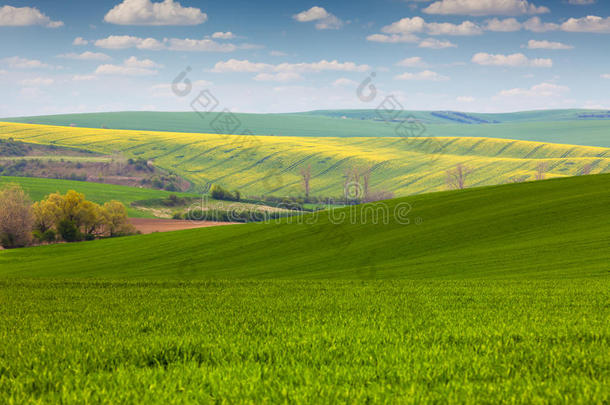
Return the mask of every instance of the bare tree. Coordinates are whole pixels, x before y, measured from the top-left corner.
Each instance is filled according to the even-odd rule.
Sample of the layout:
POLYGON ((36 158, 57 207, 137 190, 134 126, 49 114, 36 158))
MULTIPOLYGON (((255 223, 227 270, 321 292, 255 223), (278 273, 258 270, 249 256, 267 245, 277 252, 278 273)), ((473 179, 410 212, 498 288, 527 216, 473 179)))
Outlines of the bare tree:
POLYGON ((16 185, 9 185, 0 191, 0 244, 6 248, 13 248, 27 246, 31 241, 34 218, 32 212, 30 199, 20 186, 16 185))
POLYGON ((361 173, 363 181, 362 187, 363 189, 363 196, 365 200, 368 200, 369 195, 370 191, 370 180, 372 172, 372 167, 368 166, 366 166, 361 169, 361 173))
POLYGON ((311 169, 311 165, 307 165, 307 167, 306 168, 302 168, 300 172, 302 180, 306 198, 309 198, 310 191, 311 169))
POLYGON ((463 164, 461 163, 457 165, 453 169, 447 170, 446 174, 447 174, 446 180, 447 186, 451 189, 464 189, 467 177, 472 173, 472 170, 463 164))
POLYGON ((112 156, 111 164, 112 162, 116 168, 116 174, 118 175, 122 175, 125 173, 123 172, 127 165, 127 160, 123 155, 121 152, 117 151, 112 156))
POLYGON ((591 174, 592 170, 592 165, 590 164, 586 164, 580 169, 579 174, 579 175, 584 176, 582 175, 587 175, 591 174))
POLYGON ((545 178, 546 171, 548 170, 548 164, 545 162, 540 162, 536 167, 536 172, 535 179, 538 180, 544 180, 545 178))
POLYGON ((363 195, 362 188, 360 181, 360 170, 356 167, 351 167, 346 170, 344 176, 344 195, 346 202, 350 200, 353 201, 361 200, 363 195))

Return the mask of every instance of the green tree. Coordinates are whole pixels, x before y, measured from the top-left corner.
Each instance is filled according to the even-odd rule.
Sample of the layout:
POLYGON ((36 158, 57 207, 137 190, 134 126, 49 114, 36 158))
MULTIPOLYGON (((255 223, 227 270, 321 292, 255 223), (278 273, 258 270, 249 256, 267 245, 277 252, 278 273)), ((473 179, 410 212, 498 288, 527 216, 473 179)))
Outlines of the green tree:
POLYGON ((34 217, 34 228, 42 234, 54 227, 59 216, 59 207, 54 203, 48 199, 34 203, 32 206, 32 210, 34 217))
POLYGON ((74 242, 82 240, 82 234, 79 230, 74 221, 64 218, 57 225, 57 229, 63 240, 67 242, 74 242))
POLYGON ((81 202, 80 211, 80 215, 82 231, 89 240, 103 234, 103 230, 106 220, 102 207, 90 201, 85 201, 81 202))
POLYGON ((105 224, 107 235, 111 237, 128 235, 136 233, 136 231, 132 224, 128 220, 126 208, 123 204, 117 201, 111 201, 104 204, 102 208, 103 214, 105 218, 105 224))

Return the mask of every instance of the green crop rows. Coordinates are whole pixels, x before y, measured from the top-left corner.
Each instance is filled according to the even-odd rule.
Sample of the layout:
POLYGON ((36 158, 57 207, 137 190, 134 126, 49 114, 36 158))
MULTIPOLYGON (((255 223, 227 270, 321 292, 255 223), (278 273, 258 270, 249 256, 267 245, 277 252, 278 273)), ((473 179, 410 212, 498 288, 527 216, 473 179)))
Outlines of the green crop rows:
POLYGON ((608 280, 455 282, 293 281, 134 282, 4 281, 0 283, 0 403, 50 402, 69 403, 323 403, 366 402, 419 403, 606 403, 610 365, 608 306, 610 286, 608 280))

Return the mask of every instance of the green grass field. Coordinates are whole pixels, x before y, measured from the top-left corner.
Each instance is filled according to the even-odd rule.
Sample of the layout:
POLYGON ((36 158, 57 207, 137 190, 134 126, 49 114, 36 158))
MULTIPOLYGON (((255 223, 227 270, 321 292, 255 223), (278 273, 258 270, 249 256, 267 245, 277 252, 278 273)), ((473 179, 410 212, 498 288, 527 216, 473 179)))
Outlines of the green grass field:
POLYGON ((310 165, 312 170, 311 195, 327 197, 342 197, 344 188, 346 170, 367 167, 372 169, 371 185, 373 189, 391 191, 398 196, 446 190, 446 171, 461 163, 473 170, 467 180, 467 187, 488 185, 506 182, 513 178, 534 179, 539 163, 548 164, 547 177, 561 177, 577 175, 584 165, 590 165, 592 173, 610 172, 610 149, 485 138, 378 138, 331 138, 251 136, 130 131, 0 123, 0 136, 29 142, 83 148, 102 153, 109 153, 120 150, 128 157, 142 157, 153 160, 157 166, 177 173, 193 183, 195 192, 204 190, 206 184, 214 183, 241 191, 243 195, 303 195, 300 170, 310 165))
POLYGON ((126 206, 129 217, 154 217, 149 213, 132 208, 130 204, 135 201, 152 199, 167 198, 169 195, 174 194, 181 196, 198 196, 195 194, 181 193, 172 193, 160 190, 88 182, 67 180, 37 178, 21 177, 0 176, 0 187, 8 183, 19 184, 28 194, 33 201, 38 201, 43 199, 50 194, 55 192, 59 192, 63 194, 70 190, 74 190, 84 194, 88 200, 101 204, 113 200, 121 201, 126 206))
MULTIPOLYGON (((586 110, 544 110, 504 114, 456 113, 421 111, 403 112, 402 117, 414 117, 426 125, 426 136, 445 137, 483 137, 590 146, 610 147, 610 119, 579 118, 586 114, 607 115, 608 111, 586 110), (454 119, 460 119, 468 123, 458 122, 454 119)), ((327 110, 289 114, 234 114, 240 123, 237 133, 242 133, 247 130, 253 134, 264 135, 307 137, 396 137, 396 126, 384 123, 376 110, 327 110)), ((196 112, 113 112, 9 118, 0 121, 63 126, 74 124, 80 127, 99 128, 103 126, 114 129, 202 133, 215 133, 213 122, 218 113, 209 113, 204 120, 196 112)))
POLYGON ((610 225, 608 218, 610 175, 596 175, 414 196, 385 202, 389 218, 375 222, 371 205, 345 208, 306 217, 308 223, 283 221, 145 235, 0 252, 0 402, 7 403, 279 403, 549 403, 572 404, 607 403, 610 394, 607 383, 610 370, 610 225))
POLYGON ((0 403, 159 403, 511 403, 602 404, 608 402, 610 283, 605 279, 534 281, 308 281, 113 282, 99 281, 0 281, 0 403))

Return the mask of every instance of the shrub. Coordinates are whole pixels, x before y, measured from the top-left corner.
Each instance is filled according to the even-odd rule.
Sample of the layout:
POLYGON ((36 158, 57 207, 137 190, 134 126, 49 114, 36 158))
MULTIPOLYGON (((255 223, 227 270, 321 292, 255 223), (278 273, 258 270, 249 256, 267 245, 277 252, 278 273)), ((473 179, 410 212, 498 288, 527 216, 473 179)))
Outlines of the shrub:
POLYGON ((240 201, 240 192, 236 191, 232 193, 221 186, 216 184, 213 184, 210 190, 211 197, 218 200, 235 201, 240 201))
POLYGON ((45 232, 41 232, 41 231, 37 229, 33 231, 33 235, 36 240, 40 243, 51 243, 55 241, 56 239, 56 234, 54 230, 50 229, 46 230, 45 232))
POLYGON ((59 233, 64 241, 69 242, 74 242, 78 241, 82 239, 82 235, 79 230, 74 221, 70 220, 66 218, 60 221, 57 226, 58 233, 59 233))
POLYGON ((164 185, 162 180, 160 178, 156 177, 155 177, 151 180, 152 182, 152 186, 155 188, 159 189, 163 189, 164 185))
POLYGON ((0 139, 0 156, 23 156, 27 154, 31 149, 31 147, 19 141, 15 141, 12 137, 6 140, 0 139))
POLYGON ((234 222, 239 222, 243 223, 252 222, 258 222, 275 219, 288 216, 288 214, 280 212, 269 212, 257 210, 245 209, 223 210, 215 209, 203 210, 200 208, 195 208, 190 210, 184 215, 185 219, 196 221, 234 222))
POLYGON ((42 233, 42 240, 49 243, 54 242, 56 239, 56 233, 53 229, 49 229, 42 233))
POLYGON ((178 189, 174 183, 169 183, 163 188, 167 191, 172 192, 178 191, 178 189))

